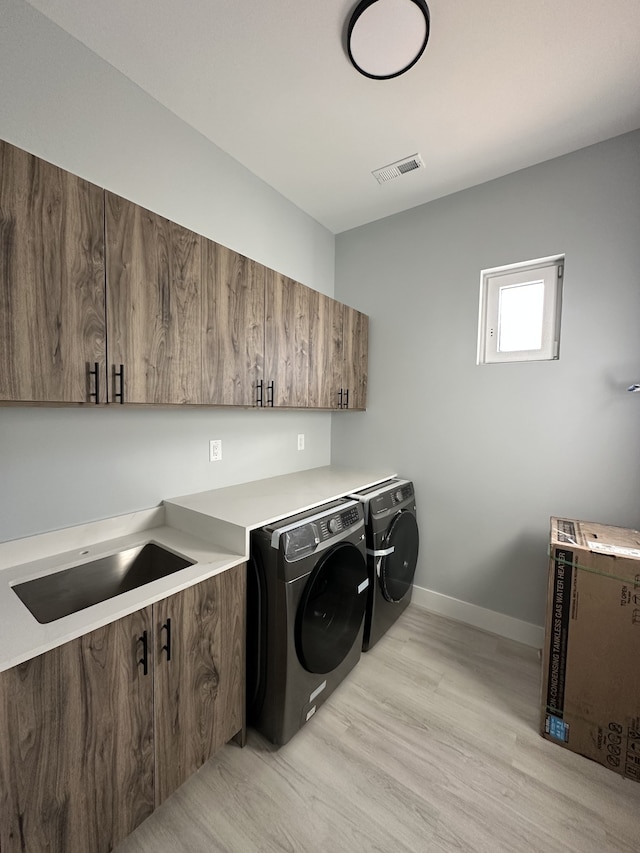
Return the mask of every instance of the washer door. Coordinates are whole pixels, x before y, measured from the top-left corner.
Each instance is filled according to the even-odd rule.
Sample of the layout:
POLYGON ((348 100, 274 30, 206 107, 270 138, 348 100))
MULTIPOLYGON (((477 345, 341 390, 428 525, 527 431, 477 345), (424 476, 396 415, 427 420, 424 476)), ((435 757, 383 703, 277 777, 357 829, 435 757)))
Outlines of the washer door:
POLYGON ((367 600, 368 572, 365 560, 360 550, 354 544, 343 542, 330 549, 319 562, 309 578, 302 595, 296 619, 296 649, 300 661, 307 671, 319 674, 328 673, 337 668, 354 646, 362 624, 367 600))
POLYGON ((381 590, 386 600, 390 602, 400 602, 411 588, 417 563, 419 540, 417 523, 413 513, 406 511, 402 511, 393 518, 388 530, 384 545, 385 550, 393 548, 393 552, 383 557, 378 568, 379 581, 381 590))

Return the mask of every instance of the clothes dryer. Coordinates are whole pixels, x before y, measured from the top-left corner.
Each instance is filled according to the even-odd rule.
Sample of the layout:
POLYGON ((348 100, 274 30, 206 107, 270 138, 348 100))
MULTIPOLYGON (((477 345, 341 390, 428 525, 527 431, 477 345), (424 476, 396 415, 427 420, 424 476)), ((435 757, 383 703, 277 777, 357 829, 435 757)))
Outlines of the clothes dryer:
POLYGON ((357 663, 361 654, 369 577, 366 558, 363 506, 358 500, 343 499, 256 530, 251 534, 251 551, 248 574, 247 649, 247 722, 276 744, 285 744, 312 716, 357 663))
POLYGON ((377 642, 398 618, 411 600, 419 547, 419 538, 413 482, 403 479, 396 478, 372 487, 352 496, 361 502, 364 510, 367 547, 367 558, 370 582, 363 639, 363 650, 368 650, 377 642))

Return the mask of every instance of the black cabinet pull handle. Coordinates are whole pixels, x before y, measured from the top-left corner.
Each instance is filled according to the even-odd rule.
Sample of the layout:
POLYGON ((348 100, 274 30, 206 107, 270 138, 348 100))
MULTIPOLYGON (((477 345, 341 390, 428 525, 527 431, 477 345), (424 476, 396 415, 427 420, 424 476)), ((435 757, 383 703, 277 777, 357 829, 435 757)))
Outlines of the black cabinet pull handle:
POLYGON ((268 383, 267 388, 267 406, 274 407, 274 388, 275 384, 273 379, 272 381, 268 383))
POLYGON ((345 392, 346 401, 344 407, 344 408, 348 409, 349 407, 349 389, 346 389, 345 392))
POLYGON ((138 661, 138 665, 143 665, 143 673, 145 676, 148 675, 148 634, 146 630, 144 630, 142 635, 138 638, 138 642, 142 642, 143 648, 142 657, 138 661))
POLYGON ((114 365, 114 380, 119 380, 119 391, 117 390, 115 391, 114 396, 115 400, 122 404, 124 403, 124 365, 120 364, 120 369, 116 370, 114 365))
POLYGON ((90 398, 94 400, 97 405, 100 401, 99 386, 99 363, 95 362, 93 370, 89 369, 89 375, 95 378, 94 385, 94 391, 90 392, 90 398))
POLYGON ((256 390, 257 394, 256 399, 256 407, 263 407, 264 403, 263 402, 263 387, 264 385, 263 380, 259 380, 256 384, 256 390))
POLYGON ((166 644, 162 646, 161 651, 166 651, 167 661, 168 663, 171 659, 171 619, 168 617, 166 622, 161 629, 166 631, 166 644))
POLYGON ((342 387, 338 393, 338 409, 342 409, 343 407, 343 390, 342 387))

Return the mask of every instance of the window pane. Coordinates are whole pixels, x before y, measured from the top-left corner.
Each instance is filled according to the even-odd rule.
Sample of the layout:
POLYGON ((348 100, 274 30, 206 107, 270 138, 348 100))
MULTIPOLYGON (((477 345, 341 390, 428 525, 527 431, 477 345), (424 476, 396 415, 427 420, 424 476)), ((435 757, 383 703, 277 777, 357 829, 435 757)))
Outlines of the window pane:
POLYGON ((544 295, 544 281, 537 281, 500 288, 499 305, 499 323, 498 352, 509 352, 533 350, 539 350, 542 345, 544 295))

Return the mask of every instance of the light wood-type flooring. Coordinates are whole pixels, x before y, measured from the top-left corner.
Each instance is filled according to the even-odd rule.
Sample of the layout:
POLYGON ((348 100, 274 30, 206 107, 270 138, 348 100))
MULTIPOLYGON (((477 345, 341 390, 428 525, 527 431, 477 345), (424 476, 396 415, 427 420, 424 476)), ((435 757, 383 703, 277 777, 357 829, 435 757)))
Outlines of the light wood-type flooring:
POLYGON ((542 739, 538 733, 540 660, 537 651, 429 613, 412 605, 378 644, 368 653, 312 720, 285 746, 277 750, 252 730, 244 750, 231 743, 191 778, 118 848, 118 853, 188 853, 276 851, 337 853, 341 851, 472 851, 480 853, 567 853, 640 852, 640 785, 542 739))

